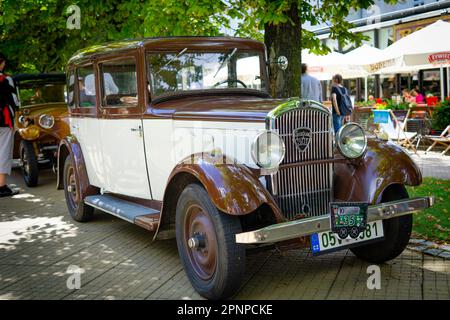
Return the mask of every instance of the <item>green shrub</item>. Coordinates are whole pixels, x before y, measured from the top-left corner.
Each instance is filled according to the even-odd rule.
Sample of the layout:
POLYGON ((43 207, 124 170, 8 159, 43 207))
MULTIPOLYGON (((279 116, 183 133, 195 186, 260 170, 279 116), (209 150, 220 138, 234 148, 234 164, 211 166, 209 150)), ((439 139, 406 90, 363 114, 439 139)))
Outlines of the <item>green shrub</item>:
POLYGON ((445 129, 449 124, 450 126, 450 100, 446 100, 442 102, 441 102, 439 107, 433 112, 433 125, 432 123, 433 129, 440 130, 441 130, 445 129))

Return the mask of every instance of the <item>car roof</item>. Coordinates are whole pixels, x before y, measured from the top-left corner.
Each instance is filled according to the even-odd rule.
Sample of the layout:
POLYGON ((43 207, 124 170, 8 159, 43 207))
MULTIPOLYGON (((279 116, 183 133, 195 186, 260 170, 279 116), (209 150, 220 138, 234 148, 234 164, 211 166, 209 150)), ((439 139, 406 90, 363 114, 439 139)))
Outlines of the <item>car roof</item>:
POLYGON ((123 51, 127 51, 140 48, 144 48, 148 51, 160 51, 171 52, 181 50, 185 48, 197 50, 225 50, 231 48, 235 48, 249 50, 264 50, 265 47, 263 43, 249 38, 229 37, 228 36, 220 37, 188 36, 179 36, 175 37, 158 37, 134 39, 127 39, 88 47, 77 52, 69 59, 68 64, 78 63, 87 59, 104 55, 118 53, 123 51))

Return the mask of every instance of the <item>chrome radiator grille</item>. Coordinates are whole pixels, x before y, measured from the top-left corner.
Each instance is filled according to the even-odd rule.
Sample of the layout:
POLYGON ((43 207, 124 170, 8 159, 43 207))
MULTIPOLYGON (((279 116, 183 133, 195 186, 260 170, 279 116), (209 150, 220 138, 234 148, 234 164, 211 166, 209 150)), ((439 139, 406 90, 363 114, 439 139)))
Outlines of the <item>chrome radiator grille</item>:
POLYGON ((285 217, 290 220, 295 219, 297 215, 308 216, 316 216, 328 214, 332 193, 332 163, 313 163, 318 160, 332 159, 333 155, 331 124, 331 114, 321 107, 308 106, 293 109, 284 113, 273 119, 270 126, 278 132, 284 141, 286 148, 285 157, 281 165, 287 165, 297 163, 305 163, 304 165, 281 168, 277 173, 271 176, 271 183, 272 191, 285 217), (300 150, 304 147, 295 142, 294 133, 297 129, 309 135, 309 142, 304 150, 300 150))

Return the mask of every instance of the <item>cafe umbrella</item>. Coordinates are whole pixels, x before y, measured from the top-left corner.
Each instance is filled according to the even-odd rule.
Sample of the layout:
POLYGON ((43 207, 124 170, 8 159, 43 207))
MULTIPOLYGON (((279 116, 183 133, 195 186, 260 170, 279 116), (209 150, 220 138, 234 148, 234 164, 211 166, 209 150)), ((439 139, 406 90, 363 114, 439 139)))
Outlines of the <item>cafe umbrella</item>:
POLYGON ((423 69, 434 67, 440 67, 441 73, 441 99, 445 98, 444 90, 443 67, 450 65, 450 43, 444 39, 450 39, 450 23, 439 20, 434 23, 398 40, 381 52, 378 61, 364 65, 367 71, 371 73, 388 73, 394 70, 413 70, 418 68, 423 69))

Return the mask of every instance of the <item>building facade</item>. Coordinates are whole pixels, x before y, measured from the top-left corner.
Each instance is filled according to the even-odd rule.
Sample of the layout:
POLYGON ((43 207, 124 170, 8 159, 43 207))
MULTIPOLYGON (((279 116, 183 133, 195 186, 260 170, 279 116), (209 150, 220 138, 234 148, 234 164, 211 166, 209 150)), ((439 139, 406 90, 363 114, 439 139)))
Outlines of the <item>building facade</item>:
MULTIPOLYGON (((395 5, 390 5, 381 0, 377 0, 373 6, 366 10, 360 10, 352 12, 347 19, 355 25, 354 32, 359 32, 367 36, 366 43, 377 48, 384 49, 399 39, 438 20, 450 21, 450 0, 408 0, 400 1, 395 5)), ((400 94, 403 89, 410 89, 417 88, 424 94, 442 95, 441 80, 445 95, 448 96, 448 69, 441 73, 439 69, 428 69, 404 74, 384 74, 371 76, 368 80, 368 93, 376 97, 389 98, 393 95, 400 94)), ((332 50, 345 53, 355 48, 351 45, 343 46, 336 41, 328 37, 329 30, 327 26, 310 27, 303 26, 312 31, 332 50)), ((363 100, 364 82, 360 79, 346 79, 346 85, 356 100, 363 100)), ((324 96, 330 96, 329 81, 324 84, 324 96)))

